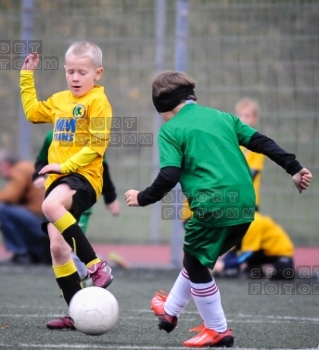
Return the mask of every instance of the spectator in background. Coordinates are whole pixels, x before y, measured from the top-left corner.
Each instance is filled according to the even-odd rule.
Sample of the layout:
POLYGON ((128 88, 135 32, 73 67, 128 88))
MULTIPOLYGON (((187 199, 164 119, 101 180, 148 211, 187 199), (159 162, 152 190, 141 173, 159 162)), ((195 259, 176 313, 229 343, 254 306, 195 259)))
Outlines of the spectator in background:
POLYGON ((30 162, 19 160, 10 150, 0 150, 0 176, 6 179, 6 186, 0 190, 0 230, 3 236, 3 240, 6 250, 13 254, 9 260, 0 261, 1 264, 36 264, 38 263, 51 264, 50 245, 48 236, 42 231, 41 226, 42 221, 44 220, 41 207, 44 197, 44 189, 37 189, 33 184, 32 179, 32 175, 34 171, 34 164, 30 162))

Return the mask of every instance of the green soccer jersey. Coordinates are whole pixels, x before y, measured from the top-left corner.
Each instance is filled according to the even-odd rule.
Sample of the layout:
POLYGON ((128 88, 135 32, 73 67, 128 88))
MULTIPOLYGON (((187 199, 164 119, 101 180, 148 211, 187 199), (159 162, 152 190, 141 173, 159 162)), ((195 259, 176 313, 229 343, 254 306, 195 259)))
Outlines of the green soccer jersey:
POLYGON ((244 155, 239 146, 247 146, 251 137, 256 130, 245 124, 236 116, 196 104, 187 104, 169 121, 163 124, 159 132, 158 139, 160 158, 160 168, 173 166, 181 168, 180 181, 183 193, 187 196, 191 210, 193 211, 194 219, 208 226, 213 227, 231 226, 253 221, 255 208, 255 194, 250 170, 244 155))

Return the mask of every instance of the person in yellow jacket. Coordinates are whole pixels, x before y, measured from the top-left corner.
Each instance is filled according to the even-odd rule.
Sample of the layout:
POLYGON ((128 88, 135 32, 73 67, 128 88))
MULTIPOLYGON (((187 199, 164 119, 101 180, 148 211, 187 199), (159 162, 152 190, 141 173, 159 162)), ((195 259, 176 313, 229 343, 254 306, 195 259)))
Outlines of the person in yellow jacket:
MULTIPOLYGON (((259 212, 261 175, 264 167, 265 156, 251 151, 243 147, 241 147, 251 171, 256 197, 256 209, 255 218, 239 245, 230 250, 225 256, 219 259, 214 268, 213 273, 223 276, 236 276, 240 273, 240 268, 245 266, 245 273, 248 277, 255 278, 259 278, 264 276, 263 265, 272 265, 273 268, 266 271, 266 277, 273 279, 289 279, 293 278, 295 273, 293 260, 294 246, 289 236, 284 229, 268 216, 263 215, 259 212)), ((259 118, 259 108, 257 102, 249 98, 243 98, 236 103, 235 110, 235 114, 245 123, 255 128, 259 118)), ((186 222, 192 214, 186 201, 183 215, 186 222)))
MULTIPOLYGON (((48 164, 39 171, 40 175, 48 174, 45 185, 46 190, 42 208, 46 221, 41 228, 49 234, 53 268, 56 280, 68 305, 75 293, 82 289, 81 280, 71 256, 72 249, 86 266, 94 286, 105 288, 112 282, 113 278, 110 267, 105 262, 98 258, 92 246, 78 224, 81 215, 94 204, 100 196, 102 191, 102 164, 103 156, 109 143, 112 113, 112 109, 103 87, 96 84, 103 74, 102 59, 102 51, 98 46, 88 41, 76 42, 69 47, 65 55, 65 71, 68 90, 55 93, 45 101, 38 101, 34 81, 34 71, 38 66, 40 58, 37 53, 30 54, 26 57, 20 73, 20 86, 23 109, 27 119, 33 123, 53 123, 53 139, 48 151, 48 164)), ((70 317, 66 316, 56 320, 51 321, 46 325, 50 329, 75 329, 70 317)))

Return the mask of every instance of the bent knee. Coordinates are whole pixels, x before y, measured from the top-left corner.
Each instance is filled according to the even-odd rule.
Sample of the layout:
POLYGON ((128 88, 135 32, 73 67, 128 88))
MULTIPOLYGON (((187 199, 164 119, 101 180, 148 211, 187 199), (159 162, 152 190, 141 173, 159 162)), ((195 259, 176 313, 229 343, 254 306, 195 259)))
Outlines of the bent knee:
POLYGON ((55 210, 57 205, 56 204, 53 200, 47 199, 45 199, 42 204, 42 210, 44 214, 49 214, 55 210))
POLYGON ((49 199, 45 199, 42 204, 42 211, 45 217, 50 220, 51 217, 55 216, 55 214, 57 211, 57 210, 61 205, 53 200, 49 199))

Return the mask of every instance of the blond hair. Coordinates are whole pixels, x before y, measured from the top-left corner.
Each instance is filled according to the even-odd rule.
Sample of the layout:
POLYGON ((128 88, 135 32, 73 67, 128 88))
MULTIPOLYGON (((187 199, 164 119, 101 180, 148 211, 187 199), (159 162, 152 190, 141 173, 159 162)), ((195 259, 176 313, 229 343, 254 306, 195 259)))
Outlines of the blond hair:
POLYGON ((247 97, 241 99, 236 103, 235 108, 236 114, 239 108, 240 109, 250 107, 255 117, 258 117, 259 115, 259 106, 257 102, 257 101, 247 97))
MULTIPOLYGON (((190 77, 186 73, 177 71, 165 71, 157 76, 152 83, 152 93, 154 96, 158 96, 164 93, 170 93, 182 89, 189 89, 193 90, 195 87, 195 81, 190 77)), ((197 99, 195 95, 191 95, 187 97, 196 101, 197 99)))
POLYGON ((98 68, 103 66, 102 65, 102 52, 100 48, 95 44, 91 42, 87 41, 79 41, 81 42, 76 42, 71 45, 68 49, 65 55, 65 60, 68 56, 72 55, 78 57, 90 57, 94 66, 98 68))

